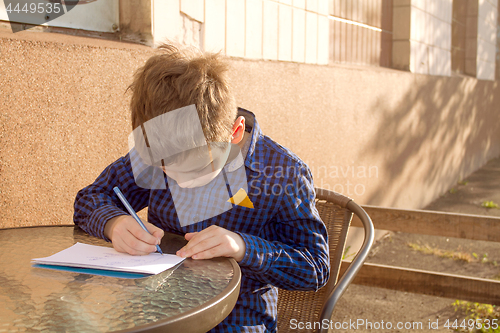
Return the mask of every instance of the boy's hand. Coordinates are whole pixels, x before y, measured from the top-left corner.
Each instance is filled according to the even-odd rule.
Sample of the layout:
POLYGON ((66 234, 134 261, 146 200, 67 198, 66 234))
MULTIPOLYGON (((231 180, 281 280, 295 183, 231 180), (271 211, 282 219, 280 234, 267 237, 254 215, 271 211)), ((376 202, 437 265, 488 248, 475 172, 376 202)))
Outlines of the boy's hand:
POLYGON ((156 251, 156 244, 160 244, 161 239, 164 235, 164 231, 157 227, 147 222, 143 223, 151 234, 142 229, 141 227, 134 218, 128 215, 122 215, 111 219, 106 223, 104 233, 106 237, 112 241, 114 249, 119 252, 127 253, 133 255, 145 255, 156 251))
POLYGON ((191 257, 194 259, 208 259, 216 257, 233 257, 238 263, 243 259, 245 252, 245 244, 240 235, 218 226, 213 225, 199 232, 189 233, 185 234, 185 239, 189 241, 184 247, 177 251, 177 255, 183 257, 191 257))

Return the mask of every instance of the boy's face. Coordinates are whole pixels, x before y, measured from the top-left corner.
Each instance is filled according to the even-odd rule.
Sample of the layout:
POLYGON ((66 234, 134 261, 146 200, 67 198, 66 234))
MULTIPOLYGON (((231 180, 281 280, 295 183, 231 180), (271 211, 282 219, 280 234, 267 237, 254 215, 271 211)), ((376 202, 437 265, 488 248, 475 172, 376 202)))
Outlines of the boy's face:
POLYGON ((206 152, 200 156, 197 154, 192 154, 181 162, 174 163, 161 167, 167 176, 175 180, 180 188, 192 188, 204 186, 215 179, 227 162, 229 154, 231 150, 231 144, 239 144, 242 142, 244 136, 245 120, 241 115, 234 123, 232 131, 231 143, 228 143, 225 148, 207 146, 206 152))
POLYGON ((231 150, 231 144, 240 144, 244 134, 245 124, 244 117, 238 117, 233 126, 232 133, 225 145, 220 144, 211 144, 206 141, 195 105, 194 104, 166 113, 149 120, 134 130, 129 138, 129 146, 136 151, 140 157, 132 166, 136 180, 142 182, 141 177, 145 177, 143 187, 148 188, 156 188, 164 178, 158 179, 152 173, 151 178, 143 176, 144 166, 147 165, 162 168, 164 173, 171 179, 175 180, 179 187, 188 188, 201 187, 211 182, 219 174, 226 163, 231 150))
POLYGON ((180 162, 173 163, 162 167, 163 170, 167 176, 175 180, 180 188, 191 188, 203 186, 211 182, 221 171, 227 161, 230 149, 230 144, 228 144, 226 149, 215 147, 211 148, 208 146, 207 154, 192 154, 180 162))

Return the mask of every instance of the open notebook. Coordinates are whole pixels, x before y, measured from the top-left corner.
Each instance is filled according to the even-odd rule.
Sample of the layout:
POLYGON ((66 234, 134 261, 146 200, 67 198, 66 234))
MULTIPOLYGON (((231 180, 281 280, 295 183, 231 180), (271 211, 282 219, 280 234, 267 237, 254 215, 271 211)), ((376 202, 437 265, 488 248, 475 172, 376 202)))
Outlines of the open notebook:
POLYGON ((49 257, 32 259, 33 267, 49 268, 82 273, 102 275, 117 277, 123 277, 136 278, 160 273, 175 266, 185 259, 175 255, 168 254, 152 253, 142 256, 134 256, 118 252, 112 248, 79 243, 76 244, 49 257))

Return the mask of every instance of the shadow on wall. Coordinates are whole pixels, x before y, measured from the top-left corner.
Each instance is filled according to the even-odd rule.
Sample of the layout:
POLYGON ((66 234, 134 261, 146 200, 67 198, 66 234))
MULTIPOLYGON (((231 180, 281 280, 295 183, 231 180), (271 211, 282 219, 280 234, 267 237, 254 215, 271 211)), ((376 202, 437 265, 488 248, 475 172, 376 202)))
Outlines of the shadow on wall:
POLYGON ((438 77, 415 75, 413 88, 407 91, 396 108, 390 106, 381 95, 369 111, 380 120, 371 142, 361 150, 359 156, 368 157, 380 161, 380 172, 383 178, 376 184, 364 201, 370 204, 397 207, 411 199, 415 207, 423 207, 436 198, 436 193, 443 193, 452 185, 486 163, 490 159, 500 155, 500 125, 498 121, 498 105, 500 105, 500 88, 497 81, 484 81, 463 77, 438 77), (419 184, 409 193, 406 184, 419 184))

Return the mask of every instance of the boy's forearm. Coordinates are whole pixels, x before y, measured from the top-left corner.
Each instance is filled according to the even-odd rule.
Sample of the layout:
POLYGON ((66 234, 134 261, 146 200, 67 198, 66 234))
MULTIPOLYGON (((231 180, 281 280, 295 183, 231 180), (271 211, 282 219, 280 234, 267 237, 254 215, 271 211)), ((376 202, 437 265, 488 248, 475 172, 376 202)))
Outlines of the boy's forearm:
POLYGON ((105 223, 104 228, 104 236, 109 239, 111 240, 112 239, 111 234, 112 236, 112 231, 119 220, 124 218, 127 215, 120 215, 122 216, 117 216, 110 219, 105 223))
POLYGON ((291 186, 294 190, 281 196, 278 206, 279 208, 272 221, 261 230, 258 236, 241 234, 246 244, 246 253, 244 258, 240 263, 243 272, 252 275, 255 279, 283 289, 302 290, 317 290, 328 282, 330 266, 327 229, 322 221, 315 206, 315 192, 311 174, 307 166, 303 165, 299 168, 295 169, 298 173, 290 175, 290 179, 285 186, 291 186))
POLYGON ((115 186, 119 186, 124 192, 134 209, 139 211, 148 205, 149 191, 138 187, 135 183, 131 172, 129 154, 127 156, 120 158, 105 169, 92 184, 79 191, 76 197, 74 205, 74 223, 91 235, 102 238, 108 241, 110 240, 105 229, 107 222, 111 219, 121 215, 127 214, 120 206, 119 200, 111 189, 115 186))
POLYGON ((122 216, 126 213, 117 207, 113 205, 105 205, 97 208, 93 208, 90 212, 88 209, 88 205, 84 210, 75 203, 74 221, 75 225, 77 225, 86 232, 91 235, 97 237, 110 241, 110 239, 106 233, 105 229, 108 221, 116 217, 122 216))
POLYGON ((239 263, 243 273, 250 276, 254 279, 283 289, 296 290, 317 290, 327 283, 329 276, 329 256, 325 238, 320 234, 316 235, 318 242, 312 242, 307 246, 294 246, 280 242, 267 240, 257 236, 240 233, 246 244, 246 251, 243 260, 239 263))

